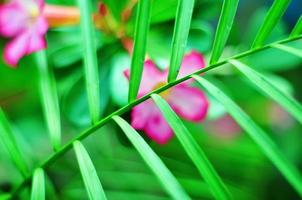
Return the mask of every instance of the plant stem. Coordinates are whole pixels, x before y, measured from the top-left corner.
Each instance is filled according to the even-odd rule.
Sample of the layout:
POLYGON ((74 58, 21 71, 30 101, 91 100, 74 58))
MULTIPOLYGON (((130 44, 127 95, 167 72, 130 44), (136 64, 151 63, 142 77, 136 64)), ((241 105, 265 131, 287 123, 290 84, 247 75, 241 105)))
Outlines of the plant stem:
MULTIPOLYGON (((73 143, 77 140, 81 141, 100 128, 111 120, 113 116, 117 115, 119 116, 131 110, 135 106, 149 99, 152 94, 158 94, 166 90, 187 80, 191 78, 192 75, 198 75, 219 67, 222 66, 232 59, 237 59, 245 57, 255 53, 263 51, 267 49, 271 48, 272 44, 268 44, 257 49, 250 50, 224 60, 192 73, 187 75, 182 78, 178 79, 163 86, 134 101, 112 113, 99 121, 93 126, 85 130, 79 134, 69 141, 55 153, 51 155, 44 161, 42 163, 38 168, 46 169, 65 153, 73 147, 73 143)), ((12 198, 16 197, 21 190, 29 184, 32 177, 31 173, 12 193, 12 198)), ((302 39, 302 35, 292 38, 288 38, 277 42, 278 44, 282 44, 302 39)))

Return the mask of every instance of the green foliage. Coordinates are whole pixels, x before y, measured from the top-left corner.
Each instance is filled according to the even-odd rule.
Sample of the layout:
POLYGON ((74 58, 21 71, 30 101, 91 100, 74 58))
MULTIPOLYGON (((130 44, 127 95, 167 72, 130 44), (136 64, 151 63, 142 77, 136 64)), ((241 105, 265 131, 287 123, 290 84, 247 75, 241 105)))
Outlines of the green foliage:
POLYGON ((302 51, 299 49, 284 45, 278 44, 273 44, 272 46, 279 49, 287 52, 293 55, 295 55, 299 57, 302 57, 302 51))
POLYGON ((85 184, 86 190, 88 194, 90 200, 104 200, 108 199, 106 197, 100 181, 98 177, 97 173, 93 164, 84 146, 79 141, 75 141, 73 144, 74 149, 79 165, 80 170, 85 184))
POLYGON ((257 34, 253 43, 252 48, 257 48, 261 47, 273 29, 279 21, 282 16, 286 10, 290 2, 290 0, 275 0, 272 6, 268 12, 263 24, 262 25, 259 30, 258 34, 257 34))
POLYGON ((204 88, 221 102, 223 103, 226 109, 229 113, 240 125, 244 129, 245 129, 250 136, 259 146, 266 155, 280 171, 284 176, 296 190, 302 198, 302 177, 297 168, 290 163, 285 157, 279 149, 263 130, 256 125, 246 113, 234 102, 219 89, 208 81, 193 74, 193 78, 199 82, 204 88))
POLYGON ((98 62, 96 54, 96 45, 94 40, 95 36, 94 30, 91 17, 91 2, 83 0, 78 0, 78 4, 80 9, 81 17, 82 44, 84 61, 84 71, 88 101, 89 109, 92 123, 95 124, 99 120, 100 110, 100 94, 99 77, 98 62))
POLYGON ((1 145, 5 147, 6 151, 8 152, 10 156, 10 160, 14 163, 22 175, 25 177, 28 175, 29 171, 28 167, 23 155, 17 145, 16 140, 13 134, 12 129, 9 122, 6 117, 2 109, 0 107, 0 131, 1 145))
MULTIPOLYGON (((156 93, 158 94, 172 87, 189 79, 193 75, 191 74, 168 84, 153 91, 147 95, 131 103, 126 105, 120 109, 112 113, 98 122, 98 123, 86 130, 75 136, 74 138, 67 142, 68 143, 61 148, 60 147, 59 151, 53 154, 42 163, 40 167, 45 169, 52 165, 56 160, 64 155, 68 151, 72 148, 74 141, 81 140, 92 134, 97 130, 102 127, 106 124, 111 120, 113 116, 120 115, 124 114, 136 105, 145 101, 149 98, 151 94, 156 93)), ((192 74, 198 74, 206 72, 215 68, 221 67, 224 64, 228 62, 228 60, 224 60, 214 65, 209 66, 192 74)), ((270 48, 270 44, 259 49, 245 52, 231 58, 236 59, 252 55, 253 53, 270 48)), ((26 187, 26 183, 30 180, 30 176, 24 180, 23 184, 19 185, 12 195, 12 196, 16 196, 22 188, 26 187)), ((293 39, 287 39, 280 42, 285 43, 297 39, 295 38, 293 39)), ((288 171, 284 167, 283 170, 288 171)), ((289 177, 292 178, 292 176, 289 177)))
POLYGON ((128 138, 140 154, 144 160, 160 181, 162 185, 167 191, 173 199, 182 200, 189 200, 190 198, 185 192, 180 185, 176 179, 156 154, 147 144, 141 137, 126 121, 121 118, 117 116, 114 116, 113 119, 121 128, 124 132, 128 138))
POLYGON ((300 33, 301 35, 302 29, 302 15, 301 15, 292 31, 290 35, 290 37, 295 37, 299 36, 300 33))
POLYGON ((47 59, 45 51, 41 51, 37 53, 36 52, 37 66, 39 74, 39 78, 40 96, 44 114, 49 132, 52 146, 55 151, 57 151, 61 144, 61 128, 60 115, 60 111, 57 92, 56 85, 52 69, 48 67, 47 59))
POLYGON ((153 0, 153 3, 151 17, 151 23, 154 24, 161 23, 172 19, 175 18, 175 14, 177 9, 178 0, 164 0, 166 1, 158 0, 153 0))
POLYGON ((130 102, 136 99, 138 93, 142 75, 145 57, 146 51, 147 34, 148 34, 150 24, 151 10, 152 0, 140 0, 138 4, 138 12, 136 21, 135 32, 134 45, 133 50, 133 54, 131 63, 130 76, 129 96, 128 98, 129 102, 130 102))
POLYGON ((45 182, 44 173, 43 169, 39 168, 34 171, 32 186, 31 196, 31 200, 44 200, 45 198, 45 182))
POLYGON ((250 67, 236 60, 230 60, 229 62, 237 68, 252 82, 262 91, 270 97, 280 104, 289 112, 302 124, 302 106, 294 99, 290 96, 281 91, 270 82, 265 76, 258 72, 254 70, 250 67))
MULTIPOLYGON (((21 191, 33 183, 31 199, 45 199, 45 193, 52 199, 57 199, 49 190, 52 183, 47 182, 44 190, 44 171, 49 170, 59 197, 63 199, 85 199, 85 189, 90 199, 136 199, 167 199, 163 189, 174 199, 197 199, 214 197, 218 199, 261 199, 269 184, 284 182, 274 174, 264 158, 265 155, 280 172, 301 197, 302 193, 302 178, 297 168, 292 162, 300 163, 300 145, 289 145, 300 141, 300 129, 295 125, 290 136, 268 135, 273 130, 261 116, 267 113, 260 104, 272 103, 239 81, 239 76, 230 64, 239 69, 254 87, 258 88, 285 108, 301 123, 301 104, 283 92, 283 88, 295 88, 289 83, 266 75, 275 70, 286 72, 290 69, 295 69, 301 61, 300 39, 301 39, 301 16, 288 38, 283 39, 286 32, 284 26, 280 25, 276 33, 272 32, 288 6, 290 0, 276 0, 267 15, 259 31, 252 27, 247 40, 235 46, 237 34, 242 32, 238 24, 247 22, 234 22, 238 0, 225 0, 217 29, 212 52, 209 51, 214 35, 210 22, 216 15, 220 1, 195 1, 195 8, 204 9, 193 14, 194 0, 139 0, 136 13, 135 41, 131 67, 130 89, 127 103, 128 84, 122 72, 129 65, 129 58, 121 48, 118 39, 104 34, 95 35, 92 23, 90 4, 96 1, 77 0, 81 15, 81 27, 82 41, 78 39, 78 28, 72 28, 51 30, 47 35, 50 42, 57 41, 47 49, 49 56, 47 61, 44 51, 38 53, 34 61, 30 56, 22 61, 23 66, 38 61, 40 84, 44 110, 53 146, 58 151, 52 152, 39 164, 36 149, 32 148, 30 141, 19 139, 16 143, 11 126, 0 109, 0 125, 1 147, 8 151, 9 157, 3 160, 11 160, 25 179, 10 177, 14 189, 8 194, 4 191, 0 191, 0 198, 15 198, 28 199, 28 195, 21 191), (242 136, 235 140, 221 140, 209 134, 200 125, 183 122, 159 94, 186 81, 192 77, 223 104, 225 109, 221 105, 210 98, 211 105, 220 105, 215 111, 216 116, 209 117, 203 126, 224 115, 226 110, 252 139, 242 136), (177 139, 165 146, 158 146, 144 138, 124 119, 128 119, 130 109, 152 98, 173 130, 177 139), (168 65, 164 60, 169 57, 171 25, 176 15, 170 60, 169 83, 136 100, 140 84, 146 52, 158 64, 164 67, 168 65), (176 80, 179 68, 185 51, 193 48, 212 56, 209 66, 176 80), (215 79, 206 79, 196 76, 206 72, 210 76, 216 75, 223 80, 223 89, 217 88, 215 79), (58 98, 63 98, 61 108, 66 118, 62 118, 65 144, 61 146, 61 124, 58 98), (67 152, 74 148, 85 188, 84 188, 78 170, 73 168, 75 162, 67 152), (254 38, 254 31, 258 31, 252 50, 241 52, 254 38), (125 134, 126 138, 119 134, 115 127, 108 123, 113 120, 118 124, 125 134), (53 72, 48 66, 47 62, 53 64, 59 91, 55 90, 53 72), (94 123, 78 134, 73 133, 87 124, 88 119, 94 123), (84 76, 79 70, 79 59, 84 58, 84 76), (24 154, 37 171, 29 171, 24 154), (89 154, 81 143, 86 137, 89 154), (269 73, 255 71, 258 66, 269 71, 269 73), (155 176, 151 176, 145 166, 149 166, 155 176), (238 104, 229 98, 229 94, 238 100, 238 104), (138 151, 145 163, 136 157, 138 151), (86 92, 83 86, 82 76, 86 82, 86 92), (241 98, 237 93, 250 94, 241 98), (227 59, 218 61, 222 54, 227 59), (245 107, 246 113, 240 108, 239 104, 245 107), (232 83, 232 88, 225 87, 228 83, 232 83), (130 147, 127 138, 137 151, 130 147), (280 59, 276 68, 275 58, 280 59), (205 181, 201 180, 197 174, 201 174, 205 181), (263 46, 266 41, 274 43, 263 46), (231 45, 224 47, 229 40, 231 45), (94 136, 90 142, 87 137, 94 136), (150 24, 152 29, 148 37, 150 24), (260 169, 264 176, 259 176, 260 169), (155 178, 159 179, 159 186, 155 178), (105 117, 99 118, 104 113, 105 117), (179 148, 179 142, 183 149, 179 148)), ((117 21, 129 1, 105 0, 117 21)), ((0 102, 14 117, 14 125, 18 126, 18 117, 27 118, 24 107, 20 107, 21 113, 9 110, 15 104, 11 103, 7 106, 1 95, 0 102)), ((20 133, 29 133, 23 136, 46 146, 50 143, 43 138, 44 133, 32 135, 30 129, 20 133)), ((0 68, 0 83, 11 83, 4 75, 15 78, 10 70, 0 68)), ((20 87, 24 82, 13 82, 19 89, 34 90, 32 86, 20 87)), ((53 0, 48 2, 71 5, 69 1, 53 0)), ((272 197, 283 198, 279 191, 273 191, 272 197)), ((27 77, 31 69, 19 68, 27 77)), ((9 88, 1 87, 0 91, 9 91, 12 84, 7 84, 9 88)), ((130 33, 132 17, 126 28, 130 33)), ((2 170, 7 168, 0 166, 0 177, 3 176, 2 170)), ((262 17, 257 16, 257 23, 262 22, 262 17)), ((133 34, 126 32, 127 37, 133 34)), ((13 92, 12 97, 18 96, 13 92)))
POLYGON ((168 81, 169 82, 176 80, 182 61, 184 55, 185 49, 187 43, 187 39, 189 34, 190 27, 195 0, 179 0, 176 14, 176 18, 174 27, 174 31, 172 41, 171 55, 169 68, 168 81))
POLYGON ((165 100, 158 95, 154 94, 151 96, 154 101, 155 102, 170 126, 173 130, 178 139, 182 145, 186 152, 193 162, 201 175, 209 185, 212 191, 213 196, 217 199, 225 200, 232 199, 230 194, 226 187, 206 156, 205 154, 195 141, 189 132, 180 119, 165 100))
POLYGON ((228 39, 233 23, 236 13, 239 0, 224 0, 220 17, 217 28, 216 30, 217 30, 214 42, 211 59, 210 60, 210 64, 213 64, 217 62, 223 51, 225 45, 228 39))

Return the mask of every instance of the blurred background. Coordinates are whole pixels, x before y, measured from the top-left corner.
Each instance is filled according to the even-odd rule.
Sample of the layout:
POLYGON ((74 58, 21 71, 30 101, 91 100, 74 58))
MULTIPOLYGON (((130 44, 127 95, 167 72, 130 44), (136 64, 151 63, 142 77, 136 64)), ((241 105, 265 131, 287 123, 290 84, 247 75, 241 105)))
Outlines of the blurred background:
MULTIPOLYGON (((186 122, 187 126, 234 195, 235 199, 300 199, 296 193, 250 138, 225 111, 222 105, 209 95, 210 109, 206 120, 199 124, 186 122)), ((109 123, 83 141, 95 165, 109 199, 149 199, 160 200, 169 198, 155 177, 118 127, 113 123, 109 123)), ((0 106, 4 109, 12 124, 18 143, 27 159, 28 164, 33 168, 48 157, 52 152, 42 111, 38 89, 37 68, 33 56, 26 56, 17 69, 9 68, 0 57, 0 106)), ((136 7, 135 3, 126 20, 121 19, 122 12, 132 3, 126 0, 103 0, 109 14, 107 18, 109 25, 104 27, 98 19, 98 2, 94 0, 95 23, 97 28, 96 35, 101 83, 101 99, 102 117, 106 116, 127 103, 128 83, 122 71, 130 66, 130 57, 127 51, 127 43, 133 36, 136 7)), ((82 67, 82 55, 79 25, 51 28, 47 34, 48 47, 47 52, 50 66, 54 69, 59 94, 64 142, 68 141, 90 125, 82 67)), ((207 76, 215 77, 219 85, 268 133, 288 159, 302 170, 302 126, 298 123, 276 103, 269 99, 255 88, 230 66, 225 65, 209 72, 207 76)), ((268 49, 242 59, 243 62, 263 72, 283 91, 294 96, 298 101, 302 103, 302 59, 276 49, 268 49)), ((178 179, 193 199, 213 199, 208 188, 176 139, 172 139, 167 145, 159 145, 153 142, 141 132, 142 135, 178 179)), ((240 0, 239 9, 223 57, 229 57, 249 49, 257 32, 272 2, 268 0, 240 0)), ((167 67, 169 60, 170 45, 172 36, 177 0, 154 0, 147 49, 148 54, 158 66, 167 67)), ((73 151, 66 154, 47 170, 49 180, 47 191, 49 199, 87 199, 86 193, 73 151)), ((222 4, 222 0, 196 0, 192 23, 187 47, 188 51, 194 49, 203 53, 208 61, 222 4)), ((267 43, 287 37, 302 12, 302 0, 293 0, 282 20, 273 31, 267 43)), ((6 152, 0 147, 0 194, 11 191, 23 179, 9 160, 6 152)), ((46 0, 50 4, 76 6, 74 0, 46 0)), ((0 51, 2 56, 3 46, 8 40, 0 37, 0 51)), ((288 44, 302 49, 302 40, 288 44)), ((123 118, 130 121, 130 113, 126 113, 123 118)), ((24 190, 23 194, 25 200, 28 191, 24 190)))

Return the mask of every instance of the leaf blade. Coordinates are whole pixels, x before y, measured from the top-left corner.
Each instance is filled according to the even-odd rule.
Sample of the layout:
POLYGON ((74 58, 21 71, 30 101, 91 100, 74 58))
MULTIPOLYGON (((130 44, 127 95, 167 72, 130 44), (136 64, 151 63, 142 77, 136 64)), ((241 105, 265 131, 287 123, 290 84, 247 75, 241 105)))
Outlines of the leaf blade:
POLYGON ((248 66, 236 60, 230 60, 229 63, 236 67, 240 71, 255 85, 266 94, 281 105, 290 113, 302 124, 302 107, 296 100, 280 91, 264 76, 258 72, 254 70, 248 66))
POLYGON ((141 137, 126 121, 121 118, 117 116, 114 116, 113 119, 120 127, 134 146, 146 162, 165 188, 168 193, 175 199, 182 200, 187 200, 191 198, 185 193, 185 192, 180 185, 176 179, 160 159, 148 145, 141 137))
POLYGON ((273 29, 281 18, 285 12, 291 0, 275 0, 268 13, 263 23, 258 32, 252 45, 252 49, 258 48, 262 46, 264 42, 267 38, 273 29))
POLYGON ((31 194, 31 200, 45 200, 45 180, 44 173, 43 169, 39 168, 35 170, 33 177, 32 189, 31 194))
POLYGON ((99 76, 98 63, 96 51, 95 38, 95 34, 91 17, 91 1, 83 0, 77 0, 80 11, 80 16, 81 14, 80 20, 82 40, 82 44, 84 52, 83 58, 84 64, 84 71, 88 101, 89 110, 91 117, 92 123, 95 124, 99 120, 100 112, 100 83, 99 76))
POLYGON ((210 61, 210 65, 216 63, 219 59, 223 51, 223 49, 228 39, 233 23, 236 13, 239 1, 240 0, 224 0, 220 17, 218 24, 216 33, 211 57, 210 61))
POLYGON ((214 196, 218 199, 232 199, 230 193, 217 173, 210 162, 207 158, 205 154, 195 141, 187 129, 179 118, 163 98, 156 94, 152 94, 151 96, 154 101, 168 123, 173 130, 178 139, 182 145, 186 152, 193 162, 202 176, 210 187, 214 196))
POLYGON ((94 166, 92 162, 88 153, 82 143, 76 140, 73 144, 74 149, 77 159, 82 176, 85 186, 87 192, 90 200, 105 200, 107 199, 104 191, 94 166))
POLYGON ((194 5, 195 0, 179 0, 177 10, 176 18, 173 35, 172 42, 172 51, 171 53, 168 77, 168 82, 170 82, 176 80, 180 66, 181 65, 185 50, 189 33, 192 16, 194 5))
POLYGON ((149 30, 151 18, 151 10, 152 0, 139 0, 138 3, 138 12, 136 20, 135 31, 134 43, 133 54, 131 62, 130 75, 130 79, 129 92, 128 101, 130 102, 135 100, 137 96, 139 89, 142 76, 145 57, 146 51, 147 35, 149 30))
POLYGON ((238 123, 250 136, 256 143, 261 149, 264 153, 271 161, 287 180, 294 188, 298 192, 301 197, 302 195, 302 179, 301 175, 295 166, 292 165, 283 155, 279 150, 279 149, 263 130, 256 125, 244 111, 235 103, 219 89, 211 83, 203 78, 198 76, 194 75, 192 77, 205 88, 205 89, 222 103, 223 103, 226 109, 229 113, 238 123))
POLYGON ((9 122, 6 117, 1 107, 0 108, 0 142, 5 148, 9 154, 12 161, 23 176, 25 177, 28 175, 29 171, 27 164, 23 156, 22 155, 20 150, 17 145, 16 140, 13 135, 13 132, 9 122))
POLYGON ((298 36, 302 33, 302 15, 301 15, 298 20, 292 31, 293 32, 291 32, 289 37, 292 38, 298 36))
POLYGON ((285 51, 289 53, 297 56, 302 58, 302 50, 295 48, 285 45, 281 44, 272 44, 274 45, 270 45, 273 47, 279 49, 283 51, 285 51))
POLYGON ((52 69, 48 66, 46 54, 46 51, 41 51, 36 53, 36 57, 38 66, 39 78, 39 82, 40 96, 44 114, 47 126, 50 136, 52 147, 55 151, 58 150, 61 144, 61 132, 60 111, 57 90, 54 75, 52 69))

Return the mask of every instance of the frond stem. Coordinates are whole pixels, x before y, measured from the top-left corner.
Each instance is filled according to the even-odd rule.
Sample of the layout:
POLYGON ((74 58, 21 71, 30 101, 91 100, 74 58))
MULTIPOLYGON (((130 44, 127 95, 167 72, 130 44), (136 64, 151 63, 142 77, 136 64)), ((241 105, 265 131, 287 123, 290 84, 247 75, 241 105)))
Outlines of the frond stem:
MULTIPOLYGON (((106 117, 97 122, 96 124, 77 135, 63 146, 56 152, 51 155, 45 160, 36 168, 46 169, 65 153, 72 148, 75 141, 80 141, 84 139, 107 123, 111 120, 113 116, 117 115, 119 116, 131 110, 135 106, 149 99, 152 94, 158 94, 189 79, 194 75, 198 75, 206 72, 210 70, 221 66, 225 64, 232 59, 239 59, 248 56, 257 52, 263 51, 267 49, 272 48, 273 44, 282 44, 287 43, 301 39, 302 39, 302 35, 293 38, 289 38, 270 44, 263 46, 259 48, 247 51, 237 55, 231 57, 219 62, 213 64, 207 67, 197 71, 184 77, 171 82, 163 86, 132 102, 117 110, 106 117)), ((33 174, 32 172, 28 177, 24 179, 22 183, 13 191, 11 195, 12 199, 18 195, 20 191, 28 185, 31 181, 33 174)))

